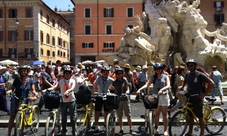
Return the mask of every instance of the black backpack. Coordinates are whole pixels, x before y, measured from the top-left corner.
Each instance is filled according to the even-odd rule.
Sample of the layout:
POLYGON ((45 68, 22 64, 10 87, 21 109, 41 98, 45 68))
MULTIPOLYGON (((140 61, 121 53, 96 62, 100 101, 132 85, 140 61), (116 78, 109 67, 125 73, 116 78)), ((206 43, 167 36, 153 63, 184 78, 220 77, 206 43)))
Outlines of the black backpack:
POLYGON ((91 91, 89 87, 86 85, 84 84, 80 86, 79 89, 79 90, 76 94, 76 100, 78 104, 89 104, 90 103, 91 95, 91 91))

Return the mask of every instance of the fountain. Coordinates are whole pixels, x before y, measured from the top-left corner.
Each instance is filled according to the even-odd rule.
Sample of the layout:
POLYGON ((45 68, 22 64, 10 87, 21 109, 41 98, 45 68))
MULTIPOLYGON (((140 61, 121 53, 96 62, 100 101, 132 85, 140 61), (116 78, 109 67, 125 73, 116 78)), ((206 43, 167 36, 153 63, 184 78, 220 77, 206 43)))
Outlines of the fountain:
POLYGON ((223 23, 222 27, 213 32, 206 31, 207 23, 201 15, 198 7, 200 3, 200 0, 193 1, 192 5, 188 5, 185 1, 181 2, 177 0, 169 1, 164 1, 159 4, 152 4, 150 0, 147 0, 145 4, 145 10, 142 14, 142 20, 140 20, 140 16, 138 15, 135 16, 135 20, 139 25, 132 28, 124 27, 125 35, 121 40, 120 45, 118 49, 118 54, 113 56, 107 56, 105 60, 108 64, 112 64, 115 57, 120 61, 120 65, 123 66, 126 62, 131 64, 133 66, 146 64, 151 65, 155 62, 160 62, 168 64, 172 67, 186 61, 188 59, 194 59, 209 72, 212 65, 216 65, 221 73, 225 73, 227 65, 226 60, 226 56, 227 50, 226 46, 227 38, 227 23, 223 23), (215 38, 213 43, 210 43, 204 36, 213 37, 215 38))

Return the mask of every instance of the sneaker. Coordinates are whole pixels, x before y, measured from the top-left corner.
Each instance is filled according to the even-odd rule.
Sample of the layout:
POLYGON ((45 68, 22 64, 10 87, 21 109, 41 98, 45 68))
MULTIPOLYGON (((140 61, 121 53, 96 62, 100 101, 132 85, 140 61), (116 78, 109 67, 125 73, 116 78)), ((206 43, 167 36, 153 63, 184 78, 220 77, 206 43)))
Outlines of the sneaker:
POLYGON ((124 134, 124 131, 122 130, 120 130, 119 134, 122 135, 124 134))
POLYGON ((130 134, 133 135, 137 135, 135 134, 137 133, 132 130, 130 130, 130 134))
POLYGON ((99 130, 100 130, 98 126, 95 126, 94 130, 95 132, 99 132, 99 130))
POLYGON ((164 136, 168 136, 168 132, 166 130, 164 133, 164 136))

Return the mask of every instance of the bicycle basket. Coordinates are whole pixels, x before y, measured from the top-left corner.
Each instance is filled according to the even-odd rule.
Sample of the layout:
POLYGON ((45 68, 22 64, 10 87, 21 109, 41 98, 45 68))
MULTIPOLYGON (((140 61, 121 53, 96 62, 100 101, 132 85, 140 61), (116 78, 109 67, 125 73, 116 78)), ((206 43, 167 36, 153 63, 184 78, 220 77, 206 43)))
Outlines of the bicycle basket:
POLYGON ((145 108, 148 109, 154 109, 158 107, 158 95, 148 95, 146 96, 145 96, 144 100, 143 100, 145 108))
POLYGON ((114 94, 114 96, 112 93, 111 95, 107 95, 106 102, 106 104, 109 110, 116 109, 118 109, 119 105, 118 96, 114 94))
POLYGON ((86 85, 81 85, 79 88, 79 90, 76 94, 76 102, 79 104, 84 104, 85 105, 90 103, 91 96, 91 92, 90 88, 86 85))
POLYGON ((59 92, 46 92, 43 97, 44 97, 45 108, 48 109, 50 109, 59 108, 60 104, 60 96, 59 92))

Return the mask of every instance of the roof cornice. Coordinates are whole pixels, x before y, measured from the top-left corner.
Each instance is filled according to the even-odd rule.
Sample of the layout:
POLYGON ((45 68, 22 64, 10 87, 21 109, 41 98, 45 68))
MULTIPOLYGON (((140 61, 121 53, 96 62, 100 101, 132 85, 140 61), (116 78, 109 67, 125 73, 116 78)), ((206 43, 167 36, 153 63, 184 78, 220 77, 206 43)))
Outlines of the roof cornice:
POLYGON ((103 4, 118 4, 125 3, 123 4, 127 3, 129 4, 132 3, 143 3, 143 0, 72 0, 76 6, 76 4, 96 4, 98 4, 96 3, 103 4))

